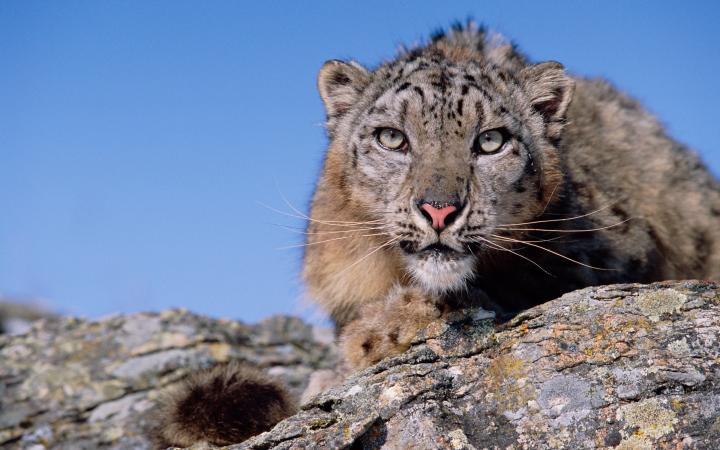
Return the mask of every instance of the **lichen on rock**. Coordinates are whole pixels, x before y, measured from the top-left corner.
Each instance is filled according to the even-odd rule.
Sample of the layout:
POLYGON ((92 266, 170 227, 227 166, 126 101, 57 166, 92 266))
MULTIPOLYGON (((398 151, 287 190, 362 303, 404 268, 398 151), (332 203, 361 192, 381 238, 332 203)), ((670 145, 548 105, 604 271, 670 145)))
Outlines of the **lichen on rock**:
MULTIPOLYGON (((510 322, 497 327, 483 311, 467 311, 429 325, 406 352, 352 375, 343 383, 307 400, 300 411, 266 432, 228 449, 418 448, 481 449, 617 448, 622 449, 688 448, 715 449, 720 437, 720 287, 714 283, 690 281, 592 287, 574 292, 520 314, 510 322)), ((205 318, 181 310, 161 313, 119 316, 96 322, 64 319, 37 322, 27 335, 0 337, 0 447, 13 449, 70 448, 144 449, 149 446, 144 434, 160 394, 194 370, 234 358, 256 366, 283 380, 298 398, 312 378, 322 384, 335 370, 338 359, 328 338, 297 319, 276 316, 256 326, 205 318)))
POLYGON ((229 320, 215 320, 178 309, 159 313, 144 313, 113 317, 93 322, 71 318, 58 318, 36 322, 27 333, 19 336, 0 336, 0 447, 11 449, 149 449, 148 432, 152 425, 152 414, 164 392, 180 383, 190 372, 231 360, 239 360, 260 368, 284 383, 297 398, 302 393, 312 372, 335 365, 334 346, 316 340, 312 328, 297 318, 276 316, 252 326, 229 320))
POLYGON ((714 449, 720 438, 720 348, 716 340, 720 332, 720 290, 716 284, 704 282, 668 282, 649 285, 620 285, 582 289, 525 312, 498 329, 481 315, 457 316, 455 321, 433 324, 405 354, 380 362, 309 402, 300 413, 281 422, 272 430, 231 448, 235 449, 364 448, 486 448, 490 449, 613 448, 691 448, 714 449), (305 425, 322 416, 327 426, 310 428, 305 425))

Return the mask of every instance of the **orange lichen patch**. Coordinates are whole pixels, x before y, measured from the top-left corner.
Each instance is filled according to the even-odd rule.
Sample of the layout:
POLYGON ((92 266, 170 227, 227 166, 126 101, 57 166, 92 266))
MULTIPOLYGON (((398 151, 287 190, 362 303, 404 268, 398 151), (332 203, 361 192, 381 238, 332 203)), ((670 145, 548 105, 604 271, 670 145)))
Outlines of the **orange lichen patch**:
POLYGON ((584 362, 590 356, 594 354, 594 349, 587 344, 592 342, 590 330, 585 327, 580 327, 573 324, 560 324, 553 327, 550 334, 552 338, 547 340, 542 344, 547 353, 557 357, 558 368, 565 368, 574 366, 584 362))
POLYGON ((631 317, 625 317, 621 324, 616 328, 612 331, 623 334, 628 334, 642 332, 649 332, 655 328, 646 318, 642 317, 633 316, 631 317))
POLYGON ((575 331, 584 330, 585 328, 586 327, 580 325, 568 323, 558 323, 553 325, 553 330, 558 332, 569 331, 575 331))
POLYGON ((590 363, 608 363, 622 356, 632 356, 637 354, 639 344, 634 338, 639 335, 644 337, 653 327, 647 319, 640 317, 631 317, 615 315, 608 315, 599 319, 604 326, 590 338, 589 332, 582 333, 579 340, 576 332, 575 337, 579 342, 579 350, 590 363))
POLYGON ((649 331, 654 327, 645 317, 637 315, 621 314, 607 314, 598 318, 598 322, 602 324, 603 330, 602 332, 611 333, 620 333, 624 334, 637 332, 641 330, 649 331))
POLYGON ((636 330, 645 329, 650 326, 646 319, 634 319, 629 323, 618 316, 606 316, 602 322, 606 325, 594 334, 587 328, 580 328, 564 325, 554 328, 552 334, 554 338, 547 341, 544 345, 548 353, 557 356, 557 362, 561 368, 574 366, 584 362, 599 364, 608 363, 622 356, 629 356, 637 354, 636 344, 632 339, 636 330), (616 332, 619 328, 627 328, 632 331, 616 332))
POLYGON ((588 362, 595 364, 607 364, 617 359, 622 356, 632 356, 638 354, 632 343, 627 342, 621 338, 611 338, 609 339, 596 339, 591 342, 591 347, 585 349, 585 352, 588 356, 588 362))

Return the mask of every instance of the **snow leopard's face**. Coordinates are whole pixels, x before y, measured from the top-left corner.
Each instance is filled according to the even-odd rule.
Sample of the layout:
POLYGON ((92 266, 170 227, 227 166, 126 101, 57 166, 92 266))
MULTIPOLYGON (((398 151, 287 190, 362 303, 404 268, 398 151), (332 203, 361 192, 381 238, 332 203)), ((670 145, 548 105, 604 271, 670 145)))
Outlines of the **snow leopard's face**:
POLYGON ((408 272, 428 291, 440 292, 460 289, 473 274, 478 260, 487 252, 500 251, 509 246, 513 233, 505 228, 530 221, 541 213, 560 178, 555 147, 572 91, 572 83, 558 63, 547 63, 514 70, 476 59, 415 55, 369 72, 358 66, 333 61, 326 64, 320 77, 320 89, 328 111, 328 126, 331 138, 344 152, 345 187, 348 193, 387 234, 389 244, 402 249, 408 272))

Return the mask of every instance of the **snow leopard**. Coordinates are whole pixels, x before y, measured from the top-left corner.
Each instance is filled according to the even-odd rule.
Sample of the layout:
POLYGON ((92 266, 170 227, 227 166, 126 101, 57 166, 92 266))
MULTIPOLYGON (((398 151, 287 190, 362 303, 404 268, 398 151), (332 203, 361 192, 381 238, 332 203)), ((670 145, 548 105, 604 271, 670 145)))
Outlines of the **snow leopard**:
MULTIPOLYGON (((317 86, 326 110, 326 127, 329 143, 308 216, 303 275, 309 294, 333 318, 348 368, 359 369, 407 349, 416 333, 430 322, 461 308, 478 306, 494 311, 499 323, 525 309, 583 287, 602 284, 697 278, 720 280, 720 185, 694 152, 670 136, 662 125, 641 104, 604 80, 570 76, 559 61, 534 63, 503 37, 468 22, 432 36, 426 44, 402 50, 396 58, 371 69, 354 62, 331 60, 322 65, 317 86)), ((231 402, 207 401, 192 412, 205 416, 231 402)), ((192 439, 217 442, 209 431, 198 429, 192 439)), ((268 408, 262 397, 243 406, 249 410, 268 408)), ((222 393, 207 398, 229 397, 222 393)))

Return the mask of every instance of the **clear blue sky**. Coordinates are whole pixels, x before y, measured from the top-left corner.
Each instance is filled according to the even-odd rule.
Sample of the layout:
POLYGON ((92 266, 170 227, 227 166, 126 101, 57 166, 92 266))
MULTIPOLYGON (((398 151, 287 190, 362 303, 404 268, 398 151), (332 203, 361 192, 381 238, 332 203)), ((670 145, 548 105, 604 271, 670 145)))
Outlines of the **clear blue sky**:
POLYGON ((716 174, 720 172, 720 2, 592 1, 454 1, 290 1, 286 2, 198 1, 5 1, 0 2, 0 294, 43 299, 59 311, 93 317, 112 313, 182 306, 211 315, 254 321, 276 312, 301 312, 300 249, 276 250, 301 241, 301 236, 273 224, 302 225, 300 221, 265 210, 257 201, 286 210, 279 191, 301 209, 306 209, 326 141, 322 127, 323 109, 315 89, 315 74, 325 59, 351 57, 370 65, 391 57, 400 43, 416 43, 434 29, 470 15, 514 39, 534 60, 560 60, 575 74, 606 77, 642 101, 667 124, 673 136, 698 150, 716 174))

